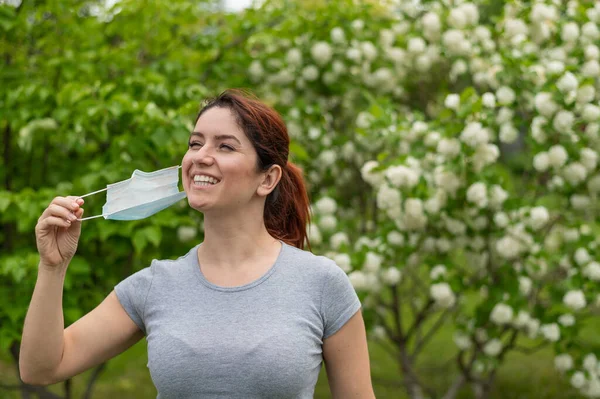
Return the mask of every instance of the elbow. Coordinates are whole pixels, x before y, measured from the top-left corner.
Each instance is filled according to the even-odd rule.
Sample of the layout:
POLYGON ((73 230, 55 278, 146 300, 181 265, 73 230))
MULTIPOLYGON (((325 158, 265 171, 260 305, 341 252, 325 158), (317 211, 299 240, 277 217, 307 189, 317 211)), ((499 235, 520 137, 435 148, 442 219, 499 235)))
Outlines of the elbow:
POLYGON ((25 367, 20 362, 19 367, 19 375, 22 382, 29 385, 38 386, 44 386, 51 385, 53 382, 48 376, 41 373, 35 373, 30 370, 26 367, 25 367))

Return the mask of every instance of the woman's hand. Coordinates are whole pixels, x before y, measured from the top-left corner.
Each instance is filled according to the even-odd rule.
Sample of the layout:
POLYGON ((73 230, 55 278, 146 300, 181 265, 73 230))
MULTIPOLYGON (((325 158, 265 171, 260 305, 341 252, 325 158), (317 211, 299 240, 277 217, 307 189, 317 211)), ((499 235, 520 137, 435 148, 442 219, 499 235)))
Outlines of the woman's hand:
POLYGON ((47 267, 66 267, 73 257, 76 251, 81 231, 81 222, 76 220, 81 218, 84 210, 80 207, 85 203, 83 199, 72 196, 67 197, 56 197, 44 211, 39 219, 35 229, 37 246, 40 257, 40 265, 47 267))

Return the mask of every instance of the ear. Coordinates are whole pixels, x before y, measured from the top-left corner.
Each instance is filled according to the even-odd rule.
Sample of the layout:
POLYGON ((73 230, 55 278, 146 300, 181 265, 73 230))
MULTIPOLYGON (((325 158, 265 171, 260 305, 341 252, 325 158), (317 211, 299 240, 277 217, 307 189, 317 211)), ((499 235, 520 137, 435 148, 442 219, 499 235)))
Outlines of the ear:
POLYGON ((257 195, 265 197, 271 193, 275 188, 279 182, 282 176, 282 170, 281 166, 277 165, 273 165, 265 172, 263 172, 263 178, 260 184, 257 189, 257 195))

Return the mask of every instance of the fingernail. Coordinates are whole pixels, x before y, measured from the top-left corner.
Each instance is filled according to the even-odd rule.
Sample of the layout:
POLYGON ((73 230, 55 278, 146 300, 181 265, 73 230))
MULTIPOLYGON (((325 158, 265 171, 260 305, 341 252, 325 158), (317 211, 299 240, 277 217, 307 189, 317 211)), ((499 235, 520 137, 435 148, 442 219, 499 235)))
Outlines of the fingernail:
POLYGON ((79 198, 75 201, 80 205, 83 205, 84 201, 83 199, 79 198))
POLYGON ((73 221, 77 219, 77 218, 74 214, 70 214, 68 217, 70 221, 73 221))

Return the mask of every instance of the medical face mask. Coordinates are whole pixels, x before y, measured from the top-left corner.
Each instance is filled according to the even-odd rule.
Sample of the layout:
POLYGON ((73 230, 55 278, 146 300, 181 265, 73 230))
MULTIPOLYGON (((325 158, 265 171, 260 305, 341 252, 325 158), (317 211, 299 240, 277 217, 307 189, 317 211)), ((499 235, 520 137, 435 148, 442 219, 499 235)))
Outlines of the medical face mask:
POLYGON ((102 209, 102 214, 79 219, 81 221, 101 217, 113 220, 136 220, 148 217, 170 206, 187 196, 185 192, 179 192, 178 186, 180 165, 171 167, 148 173, 136 169, 129 179, 108 185, 105 189, 99 190, 79 197, 83 198, 103 191, 107 191, 105 204, 102 209))

